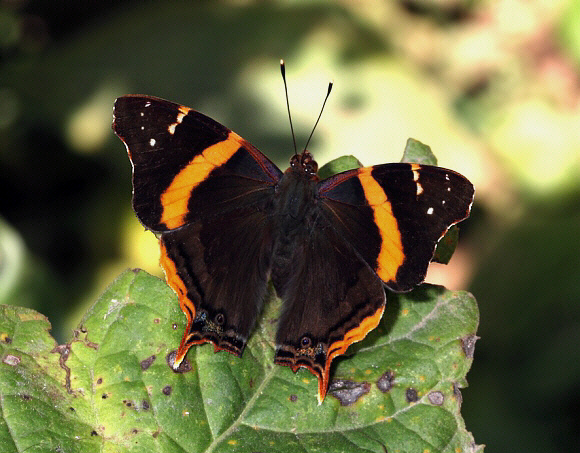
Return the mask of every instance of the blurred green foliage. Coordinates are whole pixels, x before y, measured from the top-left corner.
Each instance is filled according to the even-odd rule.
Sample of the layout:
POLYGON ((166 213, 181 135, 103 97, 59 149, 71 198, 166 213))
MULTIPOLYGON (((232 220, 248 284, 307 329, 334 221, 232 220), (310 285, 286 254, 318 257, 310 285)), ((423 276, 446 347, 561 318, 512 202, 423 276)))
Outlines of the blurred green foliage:
POLYGON ((398 160, 409 136, 431 145, 441 165, 464 173, 477 186, 476 203, 471 219, 462 226, 459 250, 443 272, 447 286, 471 289, 480 303, 481 324, 473 368, 468 377, 470 387, 463 392, 466 424, 478 443, 487 443, 487 451, 572 451, 579 443, 580 374, 577 361, 580 318, 580 208, 580 3, 572 0, 469 0, 406 0, 387 2, 234 2, 86 2, 30 0, 0 3, 0 295, 2 302, 33 307, 50 317, 56 338, 67 339, 87 306, 125 267, 142 267, 159 275, 155 239, 141 228, 130 209, 130 166, 125 151, 110 129, 112 103, 118 95, 138 92, 163 97, 192 106, 234 129, 284 167, 292 148, 277 60, 286 59, 292 112, 299 146, 309 134, 331 77, 335 86, 310 148, 320 165, 343 154, 352 154, 365 165, 398 160))

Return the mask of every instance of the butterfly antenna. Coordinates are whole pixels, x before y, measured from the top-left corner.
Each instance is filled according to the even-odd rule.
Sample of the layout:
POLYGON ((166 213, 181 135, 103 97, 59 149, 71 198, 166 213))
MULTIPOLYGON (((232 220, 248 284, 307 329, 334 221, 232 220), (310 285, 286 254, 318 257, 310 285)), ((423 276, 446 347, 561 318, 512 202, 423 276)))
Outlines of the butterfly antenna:
POLYGON ((280 62, 280 67, 283 80, 284 84, 285 93, 287 108, 291 131, 293 142, 295 154, 297 154, 296 138, 295 137, 292 120, 290 110, 288 93, 286 77, 285 70, 285 64, 283 59, 281 59, 280 62))
POLYGON ((318 124, 325 106, 325 105, 330 94, 333 86, 333 81, 331 80, 328 87, 327 93, 323 102, 323 104, 318 117, 316 121, 308 139, 304 148, 306 150, 315 130, 318 124))

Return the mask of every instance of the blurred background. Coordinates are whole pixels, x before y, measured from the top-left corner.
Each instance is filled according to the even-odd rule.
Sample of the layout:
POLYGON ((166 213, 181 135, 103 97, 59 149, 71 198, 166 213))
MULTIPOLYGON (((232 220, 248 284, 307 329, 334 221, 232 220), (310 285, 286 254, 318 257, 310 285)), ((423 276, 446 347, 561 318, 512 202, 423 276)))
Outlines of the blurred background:
POLYGON ((29 306, 49 316, 57 340, 66 342, 86 309, 126 267, 141 267, 159 276, 157 240, 137 222, 131 208, 131 168, 123 145, 110 130, 113 99, 127 93, 152 94, 194 107, 233 129, 285 168, 293 150, 278 59, 286 59, 291 107, 299 146, 305 142, 318 113, 330 78, 335 87, 310 147, 320 165, 343 154, 353 154, 366 165, 400 160, 408 136, 432 146, 441 166, 453 168, 470 178, 477 188, 473 217, 462 225, 460 247, 449 266, 432 265, 428 280, 473 292, 480 303, 481 320, 474 364, 463 392, 463 413, 477 443, 487 444, 486 452, 541 451, 545 453, 577 451, 580 440, 580 4, 579 0, 512 0, 264 1, 236 0, 215 2, 147 1, 0 0, 0 303, 29 306))

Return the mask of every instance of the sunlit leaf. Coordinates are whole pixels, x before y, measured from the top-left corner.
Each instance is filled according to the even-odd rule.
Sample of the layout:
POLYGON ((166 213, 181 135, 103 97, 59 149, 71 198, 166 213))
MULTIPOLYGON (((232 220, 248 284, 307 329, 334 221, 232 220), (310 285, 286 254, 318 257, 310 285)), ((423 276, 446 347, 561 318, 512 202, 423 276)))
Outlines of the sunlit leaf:
POLYGON ((317 380, 305 369, 295 374, 288 368, 274 365, 273 333, 280 303, 272 295, 241 359, 222 351, 214 354, 212 345, 195 346, 188 354, 189 371, 175 373, 166 362, 179 343, 185 321, 173 292, 160 280, 141 271, 129 271, 119 277, 87 313, 69 344, 57 346, 49 334, 49 324, 43 316, 25 308, 3 307, 0 313, 0 396, 2 403, 0 442, 3 451, 122 451, 191 452, 385 452, 447 452, 468 451, 474 442, 460 415, 461 389, 472 361, 478 317, 476 301, 466 292, 451 292, 439 287, 424 285, 405 295, 388 294, 387 310, 379 327, 334 363, 330 392, 321 406, 316 402, 317 380))

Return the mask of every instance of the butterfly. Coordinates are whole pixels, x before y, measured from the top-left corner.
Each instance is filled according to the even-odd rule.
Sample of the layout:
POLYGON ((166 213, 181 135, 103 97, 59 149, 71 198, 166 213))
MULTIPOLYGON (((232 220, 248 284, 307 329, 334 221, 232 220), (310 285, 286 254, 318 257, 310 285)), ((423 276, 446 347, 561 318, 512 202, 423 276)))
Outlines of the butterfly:
POLYGON ((216 351, 224 350, 241 357, 268 291, 269 280, 283 303, 275 339, 275 364, 288 366, 295 372, 304 366, 318 378, 318 401, 324 400, 328 387, 331 362, 378 325, 386 305, 386 290, 408 291, 424 279, 437 242, 451 226, 468 217, 475 189, 465 177, 449 169, 410 163, 393 163, 349 170, 322 180, 317 176, 318 165, 308 150, 293 154, 284 173, 252 144, 216 121, 185 106, 150 96, 127 95, 115 101, 113 129, 126 146, 133 168, 133 208, 142 224, 160 237, 161 263, 168 284, 175 292, 188 322, 172 366, 177 368, 192 345, 212 342, 216 351))

